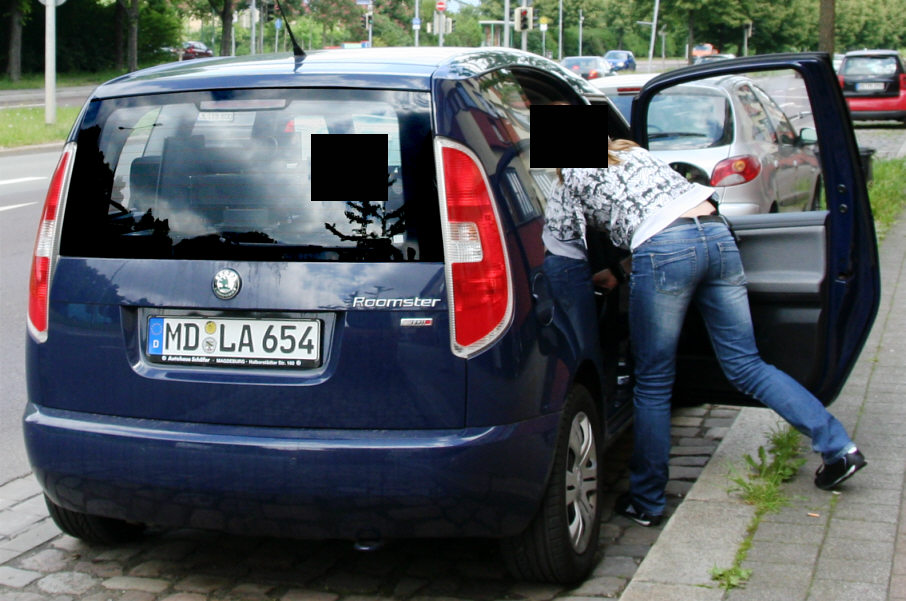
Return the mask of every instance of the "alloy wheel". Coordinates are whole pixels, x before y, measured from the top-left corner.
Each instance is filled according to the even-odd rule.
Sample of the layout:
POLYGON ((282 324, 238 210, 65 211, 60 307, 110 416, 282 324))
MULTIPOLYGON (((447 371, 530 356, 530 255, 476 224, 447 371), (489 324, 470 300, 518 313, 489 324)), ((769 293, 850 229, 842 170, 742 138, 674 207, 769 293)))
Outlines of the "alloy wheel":
POLYGON ((598 467, 596 443, 591 421, 585 413, 580 411, 573 418, 570 432, 565 481, 566 493, 565 497, 568 527, 571 545, 577 553, 583 553, 587 548, 595 526, 598 482, 598 467))

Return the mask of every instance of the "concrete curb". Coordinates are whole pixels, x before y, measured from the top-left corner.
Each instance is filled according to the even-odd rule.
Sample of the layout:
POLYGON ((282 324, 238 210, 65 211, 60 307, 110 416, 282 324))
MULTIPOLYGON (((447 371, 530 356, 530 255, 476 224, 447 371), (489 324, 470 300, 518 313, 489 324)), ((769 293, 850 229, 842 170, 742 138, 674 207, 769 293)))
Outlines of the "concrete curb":
POLYGON ((0 156, 18 155, 25 154, 31 154, 45 152, 50 152, 54 151, 61 152, 65 143, 61 141, 62 142, 56 142, 44 144, 7 148, 0 148, 0 156))
POLYGON ((768 434, 781 419, 769 409, 745 408, 740 413, 724 439, 685 499, 665 526, 659 538, 642 563, 620 599, 626 601, 721 601, 724 592, 710 579, 710 570, 715 567, 730 567, 754 513, 754 508, 728 493, 729 481, 727 477, 731 465, 741 469, 740 460, 746 454, 757 456, 758 447, 765 444, 768 434))

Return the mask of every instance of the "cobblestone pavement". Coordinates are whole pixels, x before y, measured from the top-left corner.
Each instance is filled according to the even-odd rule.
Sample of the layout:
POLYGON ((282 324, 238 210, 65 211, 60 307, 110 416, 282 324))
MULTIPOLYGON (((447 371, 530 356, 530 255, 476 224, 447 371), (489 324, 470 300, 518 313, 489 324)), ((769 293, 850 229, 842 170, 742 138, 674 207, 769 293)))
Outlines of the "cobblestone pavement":
MULTIPOLYGON (((643 528, 611 512, 615 496, 627 489, 627 466, 632 434, 627 432, 607 451, 603 477, 607 492, 600 498, 604 509, 599 564, 593 575, 577 588, 515 582, 508 576, 494 540, 423 540, 391 542, 377 552, 356 552, 349 542, 316 542, 234 536, 197 530, 151 531, 137 543, 106 547, 90 546, 61 533, 48 516, 38 484, 32 475, 0 485, 0 601, 365 601, 390 598, 415 601, 524 599, 535 601, 552 599, 618 598, 658 536, 661 528, 643 528)), ((737 408, 710 405, 676 410, 674 416, 668 514, 673 511, 691 487, 737 415, 737 408)))
POLYGON ((861 148, 871 148, 875 150, 874 158, 879 159, 897 158, 906 156, 906 126, 899 122, 856 122, 854 126, 857 142, 861 148))

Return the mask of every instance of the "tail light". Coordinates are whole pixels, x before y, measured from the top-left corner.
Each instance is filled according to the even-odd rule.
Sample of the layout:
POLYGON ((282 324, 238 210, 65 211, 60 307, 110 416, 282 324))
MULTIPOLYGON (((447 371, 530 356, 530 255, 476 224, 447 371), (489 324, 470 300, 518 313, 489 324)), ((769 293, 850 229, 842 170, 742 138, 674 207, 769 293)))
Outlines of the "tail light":
POLYGON ((464 147, 451 141, 438 140, 439 174, 442 185, 441 211, 443 216, 444 246, 446 262, 446 279, 451 317, 452 351, 458 356, 467 358, 483 350, 499 338, 509 324, 512 314, 512 284, 502 227, 486 176, 476 157, 464 147))
POLYGON ((57 237, 57 220, 62 199, 70 171, 75 148, 74 144, 66 145, 51 180, 44 205, 35 244, 30 277, 28 311, 28 328, 33 337, 39 342, 44 342, 47 338, 48 316, 48 306, 52 266, 57 237))
POLYGON ((589 80, 599 78, 600 76, 599 72, 597 70, 593 69, 589 72, 588 78, 589 80))
POLYGON ((840 75, 838 75, 838 80, 841 87, 841 88, 845 88, 845 80, 844 76, 840 75))
POLYGON ((742 184, 752 180, 761 172, 761 164, 757 157, 750 155, 744 155, 745 156, 732 157, 719 162, 713 169, 710 181, 710 186, 729 186, 742 184))
POLYGON ((902 73, 899 77, 900 90, 902 91, 906 91, 906 73, 902 73))

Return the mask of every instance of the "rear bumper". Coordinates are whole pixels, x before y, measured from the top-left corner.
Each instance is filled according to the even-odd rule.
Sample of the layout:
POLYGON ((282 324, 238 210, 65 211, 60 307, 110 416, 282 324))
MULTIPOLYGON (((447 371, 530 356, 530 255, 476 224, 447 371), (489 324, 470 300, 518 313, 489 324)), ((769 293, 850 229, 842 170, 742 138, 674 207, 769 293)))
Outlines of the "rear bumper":
POLYGON ((863 111, 851 110, 851 118, 854 120, 902 120, 906 119, 906 110, 900 111, 863 111))
POLYGON ((906 119, 906 94, 901 93, 899 97, 884 98, 856 97, 846 97, 852 120, 901 120, 906 119))
POLYGON ((48 409, 29 404, 24 420, 26 447, 35 473, 48 496, 59 505, 78 512, 169 527, 195 527, 272 536, 357 539, 512 535, 524 529, 538 508, 550 467, 559 414, 553 414, 506 426, 433 431, 355 431, 246 428, 126 419, 48 409))

